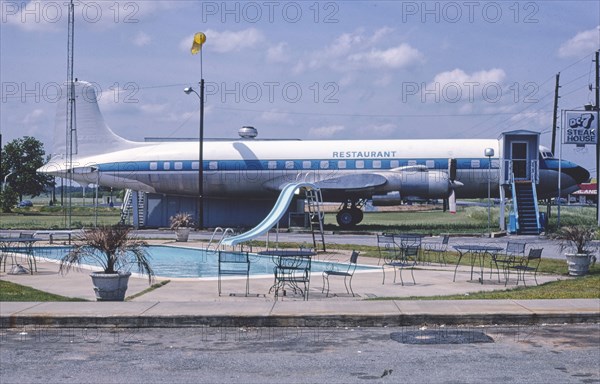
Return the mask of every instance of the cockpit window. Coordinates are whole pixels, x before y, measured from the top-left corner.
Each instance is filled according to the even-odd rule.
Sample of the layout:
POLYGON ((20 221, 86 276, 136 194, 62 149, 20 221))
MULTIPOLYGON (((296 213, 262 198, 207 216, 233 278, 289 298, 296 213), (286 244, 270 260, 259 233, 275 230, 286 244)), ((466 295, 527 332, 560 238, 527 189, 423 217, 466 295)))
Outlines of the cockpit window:
POLYGON ((552 152, 548 151, 544 151, 542 152, 542 156, 544 159, 553 158, 555 157, 553 155, 552 152))

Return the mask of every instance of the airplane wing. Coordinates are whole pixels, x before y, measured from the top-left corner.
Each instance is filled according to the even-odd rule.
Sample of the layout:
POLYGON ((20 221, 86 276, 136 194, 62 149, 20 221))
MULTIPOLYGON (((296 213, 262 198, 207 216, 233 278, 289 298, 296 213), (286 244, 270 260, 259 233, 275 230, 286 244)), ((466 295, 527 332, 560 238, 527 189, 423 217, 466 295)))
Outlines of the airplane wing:
POLYGON ((332 190, 357 191, 368 190, 385 185, 388 181, 387 177, 374 173, 364 173, 360 174, 356 174, 344 176, 327 178, 316 182, 315 185, 322 190, 332 190))
MULTIPOLYGON (((427 199, 442 198, 448 198, 454 188, 463 184, 451 182, 447 170, 430 169, 423 165, 414 165, 395 168, 390 170, 385 170, 348 174, 344 174, 342 169, 338 171, 312 172, 296 175, 296 179, 313 183, 325 194, 335 195, 348 194, 361 196, 365 198, 370 198, 374 196, 383 197, 391 193, 406 197, 419 197, 427 199)), ((291 181, 287 178, 276 178, 269 181, 265 186, 274 190, 280 190, 291 181)))

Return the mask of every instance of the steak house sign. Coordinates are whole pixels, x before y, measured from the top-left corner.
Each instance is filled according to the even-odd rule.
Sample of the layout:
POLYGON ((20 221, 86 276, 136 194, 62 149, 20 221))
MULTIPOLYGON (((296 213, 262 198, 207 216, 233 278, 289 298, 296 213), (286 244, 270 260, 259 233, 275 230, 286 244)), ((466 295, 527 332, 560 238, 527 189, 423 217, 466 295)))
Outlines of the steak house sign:
POLYGON ((598 134, 598 111, 566 111, 566 128, 564 131, 564 144, 575 144, 579 145, 592 144, 597 144, 598 134))

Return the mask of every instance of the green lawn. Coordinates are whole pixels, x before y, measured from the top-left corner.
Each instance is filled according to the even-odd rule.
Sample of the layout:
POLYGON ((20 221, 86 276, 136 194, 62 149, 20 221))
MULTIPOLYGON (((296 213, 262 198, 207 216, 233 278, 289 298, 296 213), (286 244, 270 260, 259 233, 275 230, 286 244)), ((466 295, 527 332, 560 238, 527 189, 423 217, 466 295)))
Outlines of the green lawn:
POLYGON ((17 301, 21 302, 52 301, 87 301, 83 299, 65 297, 58 295, 52 294, 25 286, 2 280, 0 280, 0 302, 17 301))

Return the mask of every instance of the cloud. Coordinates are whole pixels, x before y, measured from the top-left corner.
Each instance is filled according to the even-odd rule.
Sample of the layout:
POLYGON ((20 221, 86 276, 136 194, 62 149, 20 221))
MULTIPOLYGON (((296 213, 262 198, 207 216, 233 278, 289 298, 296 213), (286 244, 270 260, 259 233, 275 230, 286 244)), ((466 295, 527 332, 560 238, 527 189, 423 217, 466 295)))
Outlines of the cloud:
POLYGON ((345 130, 345 127, 341 125, 329 125, 331 126, 326 126, 310 128, 308 133, 311 138, 320 139, 330 138, 335 136, 339 133, 345 130))
POLYGON ((25 124, 33 124, 37 123, 41 121, 41 117, 43 117, 44 113, 45 112, 41 109, 35 109, 29 113, 23 118, 22 123, 25 124))
POLYGON ((298 62, 294 67, 295 73, 327 67, 339 71, 346 71, 367 68, 398 69, 406 67, 424 61, 424 55, 417 49, 406 43, 402 43, 386 47, 378 46, 383 43, 389 44, 392 39, 391 35, 394 30, 388 27, 383 27, 369 34, 361 28, 351 33, 344 33, 335 38, 332 43, 321 49, 314 51, 298 62))
POLYGON ((147 34, 141 31, 136 34, 132 40, 133 44, 137 46, 141 47, 149 45, 151 41, 151 37, 147 34))
MULTIPOLYGON (((203 33, 208 37, 203 49, 209 49, 221 53, 235 52, 255 47, 260 43, 262 43, 265 39, 264 35, 257 28, 250 28, 240 31, 224 31, 220 32, 215 30, 207 30, 203 33)), ((193 33, 181 41, 180 45, 180 49, 187 51, 190 49, 193 38, 193 33)))
POLYGON ((282 42, 274 46, 269 47, 267 51, 267 61, 274 63, 284 63, 290 61, 290 55, 289 51, 288 44, 284 42, 282 42))
POLYGON ((51 31, 58 31, 63 28, 61 21, 67 19, 68 10, 62 6, 60 2, 48 2, 40 1, 18 2, 2 2, 2 22, 28 32, 51 31))
POLYGON ((559 47, 558 56, 562 58, 577 57, 584 55, 599 49, 600 45, 600 26, 599 26, 592 29, 585 31, 579 33, 564 43, 559 47))
POLYGON ((422 62, 424 58, 422 53, 418 50, 405 43, 398 46, 384 50, 372 49, 368 52, 359 53, 353 54, 348 56, 348 60, 356 65, 372 67, 373 68, 385 68, 396 69, 406 67, 419 62, 422 62))
POLYGON ((390 137, 398 128, 395 124, 389 123, 384 123, 386 124, 371 125, 366 129, 365 130, 365 131, 370 132, 370 136, 375 137, 390 137))
POLYGON ((167 104, 143 104, 145 105, 140 105, 139 108, 143 113, 154 114, 163 114, 167 108, 170 106, 167 104))
POLYGON ((462 102, 474 102, 483 98, 487 101, 493 101, 498 96, 502 96, 503 88, 502 84, 507 75, 504 70, 497 68, 469 73, 459 68, 452 70, 439 73, 434 77, 433 81, 426 85, 421 86, 421 100, 427 102, 447 102, 451 103, 462 102))
POLYGON ((275 109, 269 111, 265 111, 260 115, 260 119, 265 122, 270 123, 276 123, 291 124, 293 121, 288 113, 279 111, 275 109))
POLYGON ((451 71, 441 72, 434 77, 433 83, 440 83, 441 85, 445 85, 451 83, 465 84, 466 83, 476 83, 481 84, 494 82, 495 83, 499 83, 503 81, 506 76, 504 70, 496 68, 489 70, 482 70, 469 74, 458 68, 451 71))

